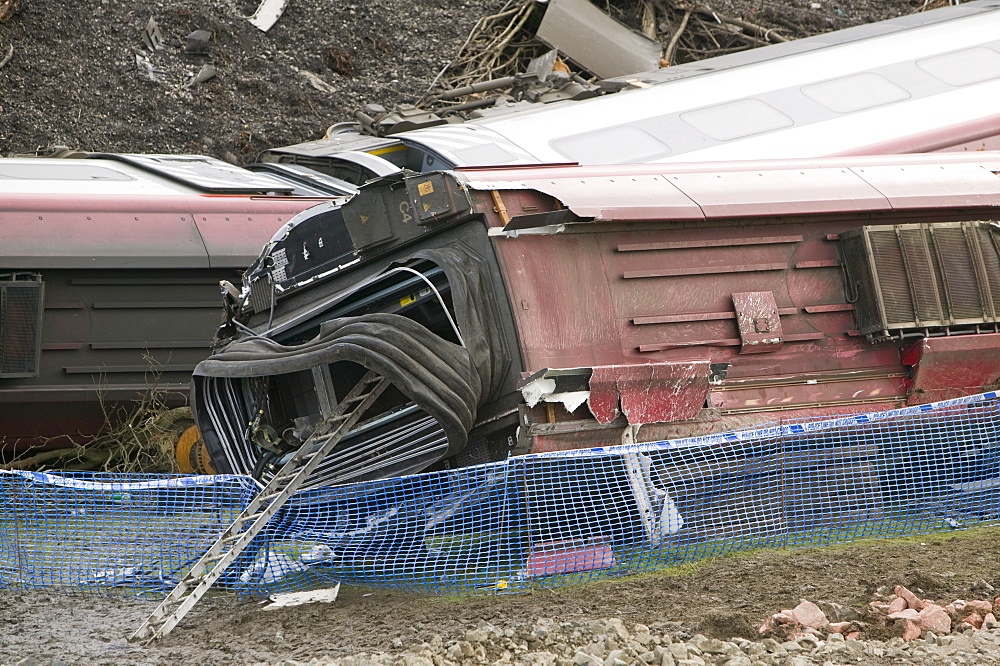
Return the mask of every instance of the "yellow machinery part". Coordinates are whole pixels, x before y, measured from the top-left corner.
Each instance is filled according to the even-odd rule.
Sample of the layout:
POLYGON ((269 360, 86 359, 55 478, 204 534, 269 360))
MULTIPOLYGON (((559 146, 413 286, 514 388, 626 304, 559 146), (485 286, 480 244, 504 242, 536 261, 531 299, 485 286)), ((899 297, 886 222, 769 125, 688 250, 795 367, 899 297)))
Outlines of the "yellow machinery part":
POLYGON ((191 425, 183 431, 177 441, 175 456, 180 472, 186 474, 216 474, 212 466, 210 457, 207 451, 199 430, 196 425, 191 425))

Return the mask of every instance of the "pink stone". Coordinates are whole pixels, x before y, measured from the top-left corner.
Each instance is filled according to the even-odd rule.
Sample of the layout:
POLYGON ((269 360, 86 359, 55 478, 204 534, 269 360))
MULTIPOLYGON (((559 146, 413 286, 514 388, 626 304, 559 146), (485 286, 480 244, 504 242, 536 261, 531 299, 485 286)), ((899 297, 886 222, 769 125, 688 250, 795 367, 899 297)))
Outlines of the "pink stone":
POLYGON ((893 620, 902 619, 910 620, 918 622, 920 621, 920 614, 916 610, 909 608, 888 615, 888 618, 893 620))
POLYGON ((893 614, 908 608, 907 600, 902 597, 895 597, 888 605, 886 611, 890 616, 893 614))
POLYGON ((830 633, 844 634, 852 627, 853 623, 849 621, 841 621, 843 622, 829 623, 827 627, 830 633))
POLYGON ((759 634, 766 635, 775 632, 781 626, 798 624, 791 611, 782 611, 774 614, 765 620, 759 629, 759 634))
POLYGON ((919 612, 920 622, 923 628, 939 635, 948 634, 951 630, 951 618, 945 608, 935 604, 928 604, 919 612))
POLYGON ((845 639, 852 639, 856 640, 860 638, 861 632, 859 631, 852 631, 845 635, 845 639))
POLYGON ((902 585, 898 585, 894 588, 894 592, 897 596, 902 598, 906 601, 907 607, 919 610, 918 606, 921 606, 920 601, 915 594, 902 585))
POLYGON ((979 613, 973 612, 964 619, 964 623, 970 625, 972 628, 979 629, 982 627, 984 619, 979 613))
POLYGON ((993 613, 989 613, 984 616, 983 628, 992 629, 1000 627, 1000 622, 997 621, 997 619, 993 613))
POLYGON ((875 601, 871 601, 873 602, 869 602, 869 607, 874 611, 883 615, 888 613, 889 604, 875 601))
POLYGON ((993 604, 988 601, 982 600, 972 600, 967 602, 967 608, 977 612, 981 615, 985 615, 993 612, 993 604))
POLYGON ((792 612, 794 618, 801 624, 807 627, 818 628, 822 627, 828 624, 828 620, 822 610, 815 604, 809 601, 803 600, 792 612))
POLYGON ((901 637, 905 641, 911 641, 920 637, 922 632, 921 625, 916 621, 908 619, 903 619, 904 629, 901 637))

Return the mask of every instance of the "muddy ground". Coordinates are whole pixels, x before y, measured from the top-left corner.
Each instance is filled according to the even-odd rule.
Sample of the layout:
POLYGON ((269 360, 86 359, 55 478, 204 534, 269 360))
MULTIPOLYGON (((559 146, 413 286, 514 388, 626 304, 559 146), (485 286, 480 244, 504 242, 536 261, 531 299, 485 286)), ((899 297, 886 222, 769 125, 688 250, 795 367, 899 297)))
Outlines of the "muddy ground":
MULTIPOLYGON (((220 595, 203 601, 165 641, 144 646, 129 645, 125 639, 155 606, 154 602, 133 599, 83 598, 41 592, 21 593, 5 592, 0 598, 0 663, 16 663, 30 657, 41 663, 268 663, 377 652, 403 653, 413 645, 459 640, 483 621, 521 634, 541 617, 571 623, 601 618, 621 618, 628 627, 636 623, 686 639, 696 632, 727 640, 734 637, 758 638, 755 630, 766 616, 806 598, 863 608, 878 585, 904 584, 928 597, 944 602, 959 598, 982 597, 989 586, 1000 590, 1000 527, 915 537, 868 541, 823 548, 758 551, 711 559, 671 570, 515 596, 448 598, 421 596, 395 591, 344 588, 335 603, 265 610, 255 601, 220 595)), ((867 658, 863 663, 900 663, 867 658)))

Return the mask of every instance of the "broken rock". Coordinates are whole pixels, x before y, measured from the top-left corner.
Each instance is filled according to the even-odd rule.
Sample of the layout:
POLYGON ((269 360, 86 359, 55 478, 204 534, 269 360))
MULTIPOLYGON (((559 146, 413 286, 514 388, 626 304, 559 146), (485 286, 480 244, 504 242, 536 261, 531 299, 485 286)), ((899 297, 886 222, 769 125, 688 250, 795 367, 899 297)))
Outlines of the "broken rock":
POLYGON ((798 622, 804 626, 816 629, 826 626, 828 621, 823 611, 815 604, 807 600, 803 600, 791 612, 793 616, 798 622))
POLYGON ((826 626, 830 633, 839 634, 843 635, 851 630, 853 626, 853 622, 849 621, 842 621, 838 622, 831 622, 826 626))
POLYGON ((892 620, 903 619, 907 619, 919 622, 920 618, 919 612, 911 608, 909 608, 888 614, 888 618, 892 620))
POLYGON ((896 613, 910 608, 906 600, 902 597, 897 597, 890 601, 886 610, 886 611, 890 616, 896 613))
POLYGON ((967 626, 965 628, 981 629, 984 619, 979 613, 973 612, 964 618, 963 624, 967 626))
POLYGON ((919 612, 921 626, 926 630, 934 632, 936 634, 940 635, 949 633, 951 629, 951 619, 945 608, 935 604, 927 604, 919 612))
POLYGON ((903 627, 901 636, 904 641, 910 641, 915 640, 921 636, 922 630, 921 626, 918 621, 916 621, 909 619, 905 619, 902 621, 903 627))
POLYGON ((894 593, 899 597, 905 600, 908 607, 919 611, 923 605, 921 600, 912 592, 902 585, 897 585, 894 589, 894 593))

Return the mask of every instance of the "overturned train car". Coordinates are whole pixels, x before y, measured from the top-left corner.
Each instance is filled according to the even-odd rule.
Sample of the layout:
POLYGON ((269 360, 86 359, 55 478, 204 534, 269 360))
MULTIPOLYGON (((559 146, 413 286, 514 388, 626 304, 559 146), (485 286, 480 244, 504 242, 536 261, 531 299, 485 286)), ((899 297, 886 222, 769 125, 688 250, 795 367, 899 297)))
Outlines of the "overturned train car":
POLYGON ((213 337, 223 316, 219 296, 219 280, 237 280, 273 233, 298 213, 315 204, 349 194, 354 187, 300 167, 261 166, 259 173, 200 155, 75 154, 70 158, 0 158, 0 403, 0 446, 5 456, 39 445, 58 446, 86 442, 105 427, 107 417, 128 409, 155 387, 170 404, 185 404, 192 368, 210 353, 213 337))
POLYGON ((874 411, 977 392, 1000 379, 1000 153, 874 157, 683 165, 519 167, 398 175, 371 182, 345 205, 325 204, 299 215, 279 232, 245 275, 241 294, 230 299, 219 351, 196 367, 192 390, 196 417, 217 470, 263 476, 305 440, 368 368, 392 380, 393 387, 320 467, 311 484, 347 482, 501 458, 510 454, 655 440, 728 430, 781 419, 874 411))

